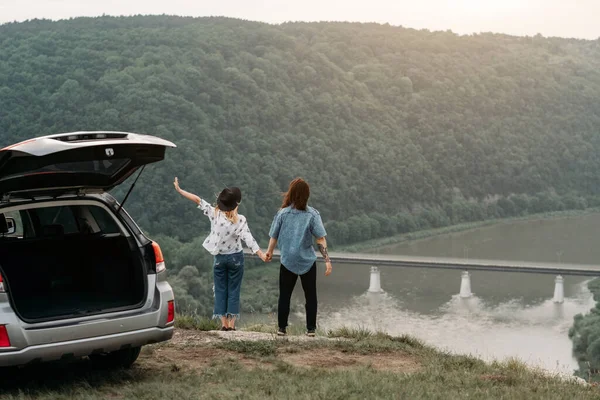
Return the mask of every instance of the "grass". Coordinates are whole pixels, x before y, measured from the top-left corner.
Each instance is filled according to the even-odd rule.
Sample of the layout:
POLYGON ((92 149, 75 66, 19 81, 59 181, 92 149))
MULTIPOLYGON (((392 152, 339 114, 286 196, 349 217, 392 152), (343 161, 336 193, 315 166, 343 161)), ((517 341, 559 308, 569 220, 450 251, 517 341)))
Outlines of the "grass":
POLYGON ((185 315, 177 314, 175 320, 175 327, 181 329, 191 329, 195 330, 204 331, 218 330, 221 326, 220 322, 215 319, 210 319, 210 318, 192 315, 185 315))
POLYGON ((273 340, 249 341, 239 340, 231 340, 229 341, 219 342, 216 346, 221 349, 232 351, 243 354, 252 356, 265 357, 275 356, 277 349, 277 342, 273 340))
POLYGON ((327 336, 331 338, 344 338, 361 340, 373 336, 373 333, 369 330, 365 328, 361 327, 355 328, 341 327, 336 329, 327 331, 327 336))
POLYGON ((366 328, 362 327, 355 328, 341 327, 327 332, 327 336, 330 338, 335 338, 354 339, 357 341, 364 341, 364 339, 371 338, 375 340, 364 342, 367 343, 386 343, 398 345, 399 344, 404 344, 411 348, 418 349, 425 349, 426 345, 421 341, 409 335, 393 336, 383 332, 373 332, 366 328))
POLYGON ((45 365, 18 370, 3 371, 0 375, 0 398, 4 400, 48 399, 158 399, 167 398, 190 399, 364 399, 545 399, 574 399, 583 400, 600 398, 600 391, 597 387, 587 386, 550 377, 515 360, 487 363, 469 356, 458 356, 436 350, 410 337, 395 337, 362 329, 340 329, 328 333, 340 340, 312 340, 297 342, 286 340, 230 341, 201 345, 228 352, 201 367, 191 369, 185 361, 194 358, 189 348, 182 347, 180 356, 177 352, 175 361, 163 360, 162 356, 168 347, 174 352, 174 345, 162 345, 155 351, 145 352, 135 367, 129 370, 109 371, 97 369, 90 362, 79 362, 73 365, 45 365), (333 367, 315 368, 302 367, 284 360, 285 356, 296 356, 304 353, 314 355, 335 353, 337 358, 362 356, 375 361, 382 356, 411 358, 418 367, 410 372, 377 369, 370 365, 362 365, 340 368, 333 367), (248 357, 253 360, 253 365, 247 363, 248 357))
MULTIPOLYGON (((276 321, 272 324, 264 324, 262 323, 258 324, 254 324, 246 326, 242 326, 240 329, 244 331, 258 332, 263 333, 276 334, 277 332, 276 321)), ((290 336, 297 336, 306 334, 306 328, 302 324, 294 325, 287 326, 286 333, 290 336)), ((316 334, 325 337, 326 333, 320 329, 317 329, 316 334)))
POLYGON ((276 334, 277 330, 276 326, 273 324, 265 324, 259 323, 241 327, 241 330, 246 331, 256 332, 263 333, 276 334))

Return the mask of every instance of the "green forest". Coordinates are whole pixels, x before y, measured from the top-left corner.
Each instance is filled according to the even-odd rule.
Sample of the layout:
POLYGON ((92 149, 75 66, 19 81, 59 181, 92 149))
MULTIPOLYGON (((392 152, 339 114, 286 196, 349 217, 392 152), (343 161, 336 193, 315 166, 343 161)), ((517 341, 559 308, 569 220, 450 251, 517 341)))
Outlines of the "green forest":
MULTIPOLYGON (((115 130, 152 134, 175 142, 179 148, 168 150, 166 160, 145 170, 126 206, 139 225, 163 245, 180 310, 211 314, 211 260, 200 244, 209 226, 199 211, 173 191, 173 176, 179 176, 182 187, 211 201, 225 185, 237 185, 244 191, 240 212, 247 216, 254 234, 264 247, 270 223, 289 181, 299 175, 311 183, 311 204, 321 212, 332 247, 458 223, 600 206, 600 41, 536 37, 518 37, 490 33, 460 36, 450 31, 436 32, 376 24, 342 23, 287 23, 275 25, 225 18, 190 18, 165 16, 79 18, 60 21, 37 20, 0 25, 0 147, 31 137, 81 130, 115 130)), ((276 301, 275 268, 265 269, 250 261, 243 300, 245 312, 271 312, 276 301)), ((113 193, 121 200, 128 186, 124 184, 113 193)))
POLYGON ((308 180, 312 188, 311 204, 321 211, 334 246, 415 230, 474 220, 597 205, 600 192, 600 101, 600 47, 597 41, 487 34, 459 36, 451 32, 430 32, 376 24, 340 23, 292 23, 273 25, 224 18, 142 17, 81 18, 56 22, 41 20, 0 25, 0 146, 34 136, 78 130, 119 130, 153 134, 175 142, 179 147, 169 153, 166 161, 146 170, 126 208, 145 229, 187 242, 206 231, 208 224, 171 189, 173 176, 178 175, 184 188, 210 199, 225 185, 239 185, 245 194, 241 209, 262 244, 288 182, 298 175, 308 180))
POLYGON ((599 382, 600 376, 600 279, 594 279, 588 283, 588 287, 591 292, 596 303, 595 307, 586 315, 579 314, 575 316, 574 326, 569 329, 569 336, 573 343, 573 353, 578 362, 579 366, 578 375, 585 379, 592 379, 599 382))

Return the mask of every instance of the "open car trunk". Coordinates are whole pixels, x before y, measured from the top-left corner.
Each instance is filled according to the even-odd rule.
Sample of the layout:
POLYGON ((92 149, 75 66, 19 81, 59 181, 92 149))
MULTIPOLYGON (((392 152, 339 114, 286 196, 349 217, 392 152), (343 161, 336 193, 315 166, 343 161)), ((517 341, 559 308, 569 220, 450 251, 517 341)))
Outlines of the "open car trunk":
POLYGON ((0 258, 4 278, 8 284, 14 309, 21 318, 28 322, 76 317, 91 314, 130 308, 137 306, 145 299, 145 276, 139 255, 135 257, 129 246, 128 239, 122 236, 110 237, 87 237, 81 236, 64 239, 27 240, 16 242, 0 242, 0 258))
POLYGON ((134 173, 138 168, 164 159, 166 147, 176 147, 173 143, 151 136, 122 132, 75 132, 64 134, 52 135, 33 139, 0 149, 0 196, 29 198, 37 194, 52 194, 77 193, 82 190, 89 191, 108 191, 121 183, 134 173))
POLYGON ((18 233, 9 237, 0 237, 0 268, 14 309, 21 319, 27 322, 39 322, 49 320, 69 318, 135 308, 143 304, 146 296, 147 274, 144 261, 133 237, 125 235, 112 215, 106 208, 90 204, 69 204, 20 210, 11 214, 17 218, 18 233))
POLYGON ((35 138, 0 149, 0 217, 7 213, 12 226, 0 235, 0 271, 7 284, 12 306, 21 319, 28 322, 67 318, 135 308, 143 306, 147 291, 147 274, 145 262, 135 240, 119 222, 114 210, 98 204, 91 204, 88 195, 108 191, 122 183, 137 170, 164 159, 166 148, 175 147, 173 143, 156 137, 125 132, 94 131, 65 133, 35 138), (61 199, 69 196, 80 200, 61 201, 39 204, 38 199, 61 199))

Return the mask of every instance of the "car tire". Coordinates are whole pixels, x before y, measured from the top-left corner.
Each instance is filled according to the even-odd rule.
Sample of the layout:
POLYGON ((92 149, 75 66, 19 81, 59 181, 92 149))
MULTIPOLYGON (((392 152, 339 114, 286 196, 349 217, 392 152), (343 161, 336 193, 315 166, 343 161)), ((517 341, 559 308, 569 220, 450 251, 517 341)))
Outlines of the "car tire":
POLYGON ((89 356, 90 360, 101 367, 106 368, 127 368, 131 367, 138 357, 141 351, 141 347, 133 347, 104 354, 93 355, 89 356))

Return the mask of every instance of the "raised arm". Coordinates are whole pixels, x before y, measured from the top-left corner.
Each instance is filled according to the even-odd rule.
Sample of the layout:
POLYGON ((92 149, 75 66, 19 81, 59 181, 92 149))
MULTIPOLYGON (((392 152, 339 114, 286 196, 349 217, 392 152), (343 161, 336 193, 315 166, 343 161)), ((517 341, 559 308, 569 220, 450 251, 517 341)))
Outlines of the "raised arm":
POLYGON ((179 182, 177 177, 175 177, 174 182, 174 186, 177 192, 183 196, 184 197, 194 202, 199 205, 201 201, 200 197, 194 194, 193 194, 181 189, 179 185, 179 182))
POLYGON ((323 257, 325 261, 326 265, 326 269, 325 276, 327 276, 331 274, 332 270, 332 266, 330 258, 327 249, 327 242, 325 237, 324 236, 319 238, 316 240, 319 250, 323 257))

